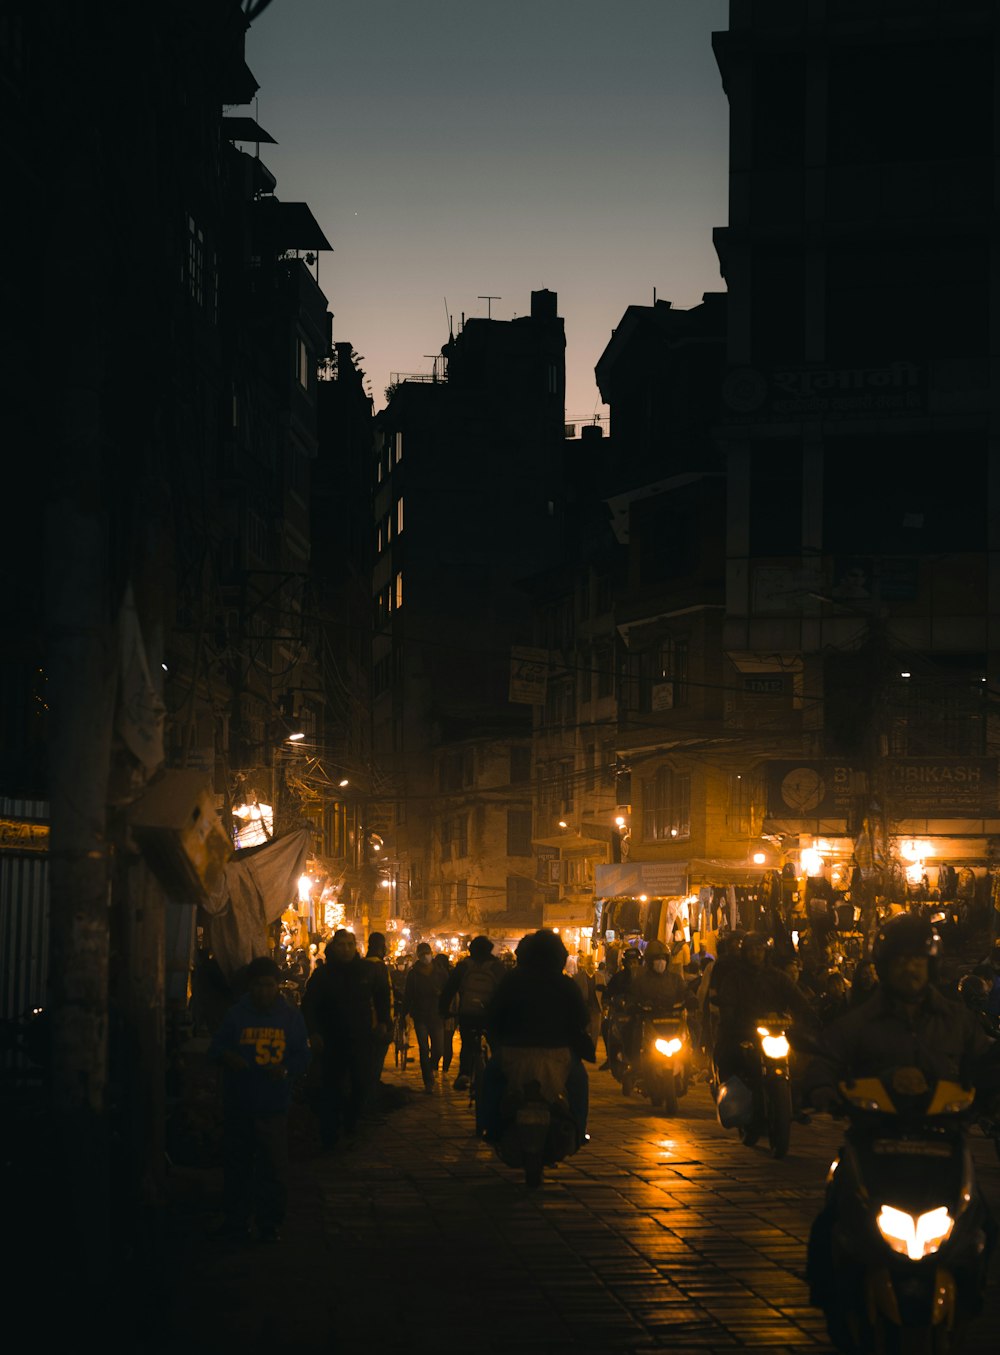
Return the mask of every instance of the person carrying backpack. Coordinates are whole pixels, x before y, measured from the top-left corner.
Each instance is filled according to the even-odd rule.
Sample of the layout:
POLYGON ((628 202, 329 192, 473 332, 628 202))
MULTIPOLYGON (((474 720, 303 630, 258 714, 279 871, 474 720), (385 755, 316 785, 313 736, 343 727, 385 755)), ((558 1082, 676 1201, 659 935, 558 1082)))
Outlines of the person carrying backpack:
POLYGON ((507 972, 503 963, 492 955, 493 943, 488 937, 481 935, 474 938, 469 946, 469 957, 458 964, 452 972, 440 995, 439 1006, 443 1019, 448 1016, 454 997, 458 996, 457 1022, 461 1040, 458 1075, 453 1085, 455 1090, 460 1091, 469 1087, 477 1049, 485 1026, 485 1012, 501 979, 507 972))

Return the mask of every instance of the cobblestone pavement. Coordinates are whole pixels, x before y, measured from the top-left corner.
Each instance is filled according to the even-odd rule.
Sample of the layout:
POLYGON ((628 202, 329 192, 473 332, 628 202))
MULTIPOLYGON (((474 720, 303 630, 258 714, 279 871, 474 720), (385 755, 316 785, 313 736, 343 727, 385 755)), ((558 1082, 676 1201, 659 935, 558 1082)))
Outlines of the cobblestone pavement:
MULTIPOLYGON (((292 1206, 280 1246, 224 1247, 199 1232, 190 1239, 188 1276, 174 1305, 176 1339, 169 1349, 343 1355, 478 1352, 621 1352, 702 1355, 748 1349, 773 1355, 830 1350, 820 1314, 809 1308, 803 1278, 805 1243, 840 1130, 827 1119, 794 1128, 790 1157, 775 1163, 764 1148, 748 1149, 718 1126, 706 1087, 693 1087, 676 1119, 669 1121, 638 1099, 626 1099, 607 1073, 592 1073, 591 1144, 547 1175, 542 1190, 532 1192, 473 1135, 467 1097, 440 1083, 433 1096, 413 1094, 404 1106, 368 1129, 355 1148, 320 1155, 304 1112, 298 1127, 292 1206)), ((966 1355, 993 1355, 1000 1309, 994 1283, 989 1308, 968 1343, 966 1355)), ((1000 1214, 1000 1174, 989 1143, 975 1140, 984 1188, 1000 1214)), ((386 1073, 385 1081, 417 1091, 420 1076, 386 1073)))

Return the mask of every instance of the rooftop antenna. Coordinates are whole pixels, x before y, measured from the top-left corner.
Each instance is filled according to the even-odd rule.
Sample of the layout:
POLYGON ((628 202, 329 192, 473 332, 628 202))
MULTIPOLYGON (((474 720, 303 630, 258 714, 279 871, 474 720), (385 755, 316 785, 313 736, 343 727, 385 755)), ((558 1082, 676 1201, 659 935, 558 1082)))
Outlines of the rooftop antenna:
POLYGON ((491 303, 494 299, 498 300, 503 298, 500 296, 492 295, 481 295, 476 298, 479 299, 485 299, 488 303, 488 319, 491 319, 491 303))
POLYGON ((453 332, 453 317, 449 314, 447 302, 447 298, 445 296, 444 301, 446 316, 448 321, 449 337, 449 342, 452 342, 454 337, 453 332))

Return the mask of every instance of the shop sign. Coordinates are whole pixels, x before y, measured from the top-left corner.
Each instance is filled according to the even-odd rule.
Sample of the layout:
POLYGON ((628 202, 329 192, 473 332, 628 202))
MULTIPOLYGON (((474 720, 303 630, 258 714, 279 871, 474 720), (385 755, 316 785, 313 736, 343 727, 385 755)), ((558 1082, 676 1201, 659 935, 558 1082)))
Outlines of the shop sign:
POLYGON ((677 896, 686 893, 688 862, 668 862, 630 861, 622 864, 600 864, 595 867, 595 895, 604 898, 620 896, 636 897, 641 894, 657 897, 677 896))
POLYGON ((852 772, 848 765, 829 759, 804 761, 772 761, 767 764, 767 795, 768 815, 779 818, 798 817, 843 817, 850 811, 852 772))
POLYGON ((998 802, 997 759, 991 758, 948 759, 898 758, 890 761, 886 769, 887 795, 890 812, 896 818, 918 817, 937 818, 988 816, 997 813, 998 802))
POLYGON ((524 647, 512 647, 511 656, 508 699, 511 703, 544 705, 546 697, 546 684, 549 673, 549 660, 548 651, 544 649, 524 647))
POLYGON ((723 399, 734 420, 772 418, 792 419, 883 418, 924 409, 927 403, 925 370, 914 363, 900 360, 886 364, 854 367, 791 366, 764 372, 750 368, 733 370, 723 383, 723 399))
MULTIPOLYGON (((984 817, 998 812, 997 758, 895 758, 884 760, 876 770, 876 778, 886 798, 886 807, 891 818, 949 818, 984 817)), ((767 810, 769 817, 795 818, 847 817, 853 798, 867 781, 862 771, 831 759, 796 761, 772 761, 767 764, 767 810)))
POLYGON ((0 851, 43 853, 48 852, 49 840, 49 825, 20 819, 0 818, 0 851))

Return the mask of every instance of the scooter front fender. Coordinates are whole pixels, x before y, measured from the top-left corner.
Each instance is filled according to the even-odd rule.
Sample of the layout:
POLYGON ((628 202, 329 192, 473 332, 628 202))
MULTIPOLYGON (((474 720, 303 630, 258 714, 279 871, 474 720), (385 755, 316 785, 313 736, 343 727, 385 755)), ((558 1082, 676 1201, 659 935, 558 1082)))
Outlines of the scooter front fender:
POLYGON ((880 1319, 897 1327, 944 1326, 950 1329, 954 1323, 956 1308, 956 1284, 951 1272, 942 1267, 916 1267, 910 1272, 892 1273, 887 1269, 869 1271, 866 1280, 867 1316, 873 1328, 880 1319))

